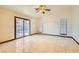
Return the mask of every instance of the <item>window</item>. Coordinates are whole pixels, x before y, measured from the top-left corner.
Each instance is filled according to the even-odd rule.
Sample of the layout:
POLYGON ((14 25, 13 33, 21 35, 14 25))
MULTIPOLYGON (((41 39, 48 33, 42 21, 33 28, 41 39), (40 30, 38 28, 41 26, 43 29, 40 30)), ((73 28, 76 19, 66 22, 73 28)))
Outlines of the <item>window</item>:
POLYGON ((66 18, 62 18, 60 21, 60 34, 63 35, 67 35, 67 19, 66 18))
POLYGON ((19 17, 15 17, 15 38, 18 38, 26 36, 30 34, 30 32, 28 31, 30 31, 29 27, 30 21, 27 19, 26 19, 19 17))

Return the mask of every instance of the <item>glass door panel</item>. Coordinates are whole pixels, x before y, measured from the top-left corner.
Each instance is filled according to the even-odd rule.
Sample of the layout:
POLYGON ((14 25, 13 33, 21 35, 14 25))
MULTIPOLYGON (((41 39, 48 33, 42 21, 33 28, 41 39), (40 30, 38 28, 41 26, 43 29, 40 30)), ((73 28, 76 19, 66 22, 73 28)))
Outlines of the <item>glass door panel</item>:
POLYGON ((23 35, 23 20, 22 19, 16 18, 16 38, 22 37, 23 35))
POLYGON ((29 21, 28 20, 24 20, 24 36, 30 35, 29 34, 29 21))

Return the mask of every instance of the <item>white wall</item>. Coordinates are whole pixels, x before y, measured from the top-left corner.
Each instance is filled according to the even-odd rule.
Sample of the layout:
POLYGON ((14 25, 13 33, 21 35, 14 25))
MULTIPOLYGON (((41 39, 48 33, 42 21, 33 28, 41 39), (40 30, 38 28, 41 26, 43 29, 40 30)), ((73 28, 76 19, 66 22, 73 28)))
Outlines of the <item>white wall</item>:
POLYGON ((79 43, 79 6, 73 6, 72 11, 72 35, 79 43))
MULTIPOLYGON (((60 33, 60 19, 67 17, 67 33, 70 37, 71 33, 71 25, 72 21, 71 23, 72 19, 71 16, 72 12, 71 14, 72 10, 71 12, 71 6, 54 6, 50 5, 52 6, 47 7, 53 10, 51 11, 46 13, 46 15, 43 15, 43 16, 40 21, 41 21, 43 29, 42 27, 42 31, 41 29, 40 32, 48 34, 54 34, 59 35, 60 33)), ((40 27, 41 27, 41 26, 40 25, 40 27)))
POLYGON ((14 16, 23 17, 24 18, 32 20, 31 21, 31 34, 39 32, 38 31, 38 27, 37 29, 38 25, 38 18, 33 17, 26 15, 21 14, 16 12, 12 10, 7 9, 3 7, 0 7, 0 42, 2 42, 8 40, 14 39, 14 16))
POLYGON ((39 18, 30 18, 31 22, 31 27, 30 25, 31 29, 31 34, 34 34, 39 32, 39 18))

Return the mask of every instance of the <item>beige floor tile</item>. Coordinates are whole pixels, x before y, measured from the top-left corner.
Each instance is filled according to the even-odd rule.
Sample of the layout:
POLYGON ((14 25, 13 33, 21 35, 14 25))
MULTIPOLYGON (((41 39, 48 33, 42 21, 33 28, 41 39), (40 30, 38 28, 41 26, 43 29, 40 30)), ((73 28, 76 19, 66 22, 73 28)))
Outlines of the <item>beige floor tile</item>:
POLYGON ((75 52, 79 53, 79 46, 73 39, 69 38, 59 37, 55 36, 41 35, 31 35, 33 36, 29 36, 24 38, 19 39, 6 43, 0 45, 0 52, 12 52, 23 53, 21 52, 33 53, 33 52, 37 53, 40 52, 38 53, 45 52, 43 53, 49 52, 49 53, 53 52, 58 53, 56 52, 61 53, 65 53, 63 52, 67 53, 70 52, 68 53, 75 52))

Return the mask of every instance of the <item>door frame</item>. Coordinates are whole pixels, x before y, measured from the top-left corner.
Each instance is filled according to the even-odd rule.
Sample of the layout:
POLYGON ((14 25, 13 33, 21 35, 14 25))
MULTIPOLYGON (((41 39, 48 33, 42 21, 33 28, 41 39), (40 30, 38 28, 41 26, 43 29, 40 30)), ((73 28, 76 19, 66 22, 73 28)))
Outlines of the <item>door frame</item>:
MULTIPOLYGON (((30 19, 27 19, 22 17, 14 16, 14 39, 17 39, 25 37, 31 35, 31 23, 30 19), (29 35, 24 36, 24 29, 23 32, 23 36, 18 38, 16 38, 16 18, 17 18, 29 21, 29 35)), ((23 20, 23 25, 24 25, 24 21, 23 20)), ((23 27, 24 27, 24 26, 23 26, 23 27)))

